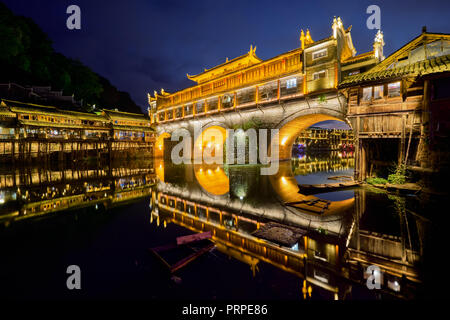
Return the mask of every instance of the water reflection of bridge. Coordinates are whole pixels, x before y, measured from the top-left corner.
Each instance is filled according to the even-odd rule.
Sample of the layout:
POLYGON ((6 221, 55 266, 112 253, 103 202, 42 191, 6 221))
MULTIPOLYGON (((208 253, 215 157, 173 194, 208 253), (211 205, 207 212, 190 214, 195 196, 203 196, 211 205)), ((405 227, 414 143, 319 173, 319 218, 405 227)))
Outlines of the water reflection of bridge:
POLYGON ((29 168, 25 167, 15 168, 9 171, 0 173, 0 220, 7 224, 13 221, 44 215, 70 209, 74 209, 102 204, 106 207, 124 203, 150 195, 155 176, 153 166, 140 166, 130 165, 113 166, 107 165, 103 168, 77 167, 53 169, 36 167, 29 168))
MULTIPOLYGON (((256 218, 251 218, 218 209, 165 194, 159 192, 152 197, 157 200, 158 210, 152 211, 151 220, 156 219, 158 224, 174 223, 196 232, 211 231, 213 235, 212 240, 220 251, 249 265, 254 275, 257 269, 257 265, 261 261, 269 263, 281 269, 295 274, 311 283, 321 287, 338 295, 339 289, 335 279, 329 279, 327 268, 322 271, 317 267, 312 272, 312 276, 307 273, 307 257, 317 246, 316 240, 305 236, 302 243, 296 244, 295 249, 284 247, 279 244, 256 237, 250 234, 265 224, 256 218), (327 275, 326 281, 320 281, 313 276, 317 274, 327 275), (308 246, 312 247, 308 252, 308 246)), ((327 259, 336 261, 339 253, 339 245, 329 244, 325 246, 327 259)), ((337 272, 334 267, 332 272, 337 272)), ((312 267, 310 262, 309 267, 312 267)))
MULTIPOLYGON (((304 196, 299 194, 297 185, 293 183, 294 177, 288 175, 290 165, 280 168, 279 176, 269 177, 259 176, 257 169, 246 167, 244 171, 232 167, 211 169, 206 166, 196 166, 168 167, 164 168, 164 182, 160 180, 152 194, 151 212, 151 220, 161 224, 174 223, 196 232, 212 231, 213 236, 212 240, 219 250, 230 256, 247 263, 255 274, 259 262, 265 262, 292 273, 312 284, 331 292, 335 298, 343 298, 353 284, 365 285, 364 271, 367 266, 374 264, 379 266, 384 274, 384 293, 403 295, 411 294, 410 288, 415 287, 419 277, 415 264, 420 259, 419 252, 406 246, 405 237, 398 237, 386 234, 372 232, 360 221, 364 216, 366 208, 366 189, 354 190, 354 198, 335 202, 343 209, 323 215, 303 211, 297 208, 289 208, 283 205, 283 197, 304 196), (269 237, 261 237, 258 231, 270 227, 276 221, 278 232, 287 233, 294 227, 304 233, 293 246, 289 246, 269 237), (214 182, 227 183, 228 188, 217 186, 214 182), (228 190, 223 194, 214 194, 214 190, 228 190), (220 173, 221 179, 215 180, 215 175, 220 173), (203 182, 200 168, 205 178, 203 182), (296 186, 295 196, 293 190, 296 186)), ((410 215, 409 222, 419 224, 423 221, 413 221, 410 215)), ((400 228, 405 229, 404 218, 400 228)))

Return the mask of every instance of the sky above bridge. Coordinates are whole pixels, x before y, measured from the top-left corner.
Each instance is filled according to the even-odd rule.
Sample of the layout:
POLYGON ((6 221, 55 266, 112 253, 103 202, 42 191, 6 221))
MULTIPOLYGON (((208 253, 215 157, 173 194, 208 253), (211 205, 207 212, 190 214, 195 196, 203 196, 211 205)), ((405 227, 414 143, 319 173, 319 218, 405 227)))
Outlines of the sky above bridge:
POLYGON ((447 16, 450 11, 450 1, 325 1, 281 1, 241 1, 193 0, 172 1, 130 0, 126 1, 106 0, 1 0, 16 14, 31 17, 50 37, 56 50, 71 58, 77 58, 96 72, 107 78, 120 90, 127 91, 144 111, 147 106, 147 92, 163 89, 172 92, 195 84, 186 78, 186 73, 197 74, 208 68, 224 62, 227 57, 231 59, 247 52, 252 44, 257 46, 256 54, 264 60, 300 46, 299 37, 300 29, 310 28, 313 40, 318 40, 330 36, 333 16, 341 16, 345 27, 352 25, 352 38, 358 54, 371 50, 376 30, 369 30, 366 26, 367 15, 366 10, 369 5, 376 4, 381 8, 381 28, 385 36, 385 56, 420 34, 422 26, 426 25, 430 32, 450 33, 450 21, 447 16), (74 3, 81 8, 81 30, 69 30, 66 26, 66 8, 74 3))

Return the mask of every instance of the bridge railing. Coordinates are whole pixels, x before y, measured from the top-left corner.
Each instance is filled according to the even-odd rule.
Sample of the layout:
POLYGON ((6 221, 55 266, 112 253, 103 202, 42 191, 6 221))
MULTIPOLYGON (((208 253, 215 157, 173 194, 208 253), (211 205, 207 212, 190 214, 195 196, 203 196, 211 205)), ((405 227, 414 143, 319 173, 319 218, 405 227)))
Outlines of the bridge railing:
POLYGON ((229 111, 240 108, 253 107, 270 103, 274 103, 303 96, 303 86, 304 76, 301 74, 295 74, 286 77, 238 89, 218 95, 210 96, 185 103, 167 107, 156 112, 156 122, 161 123, 168 122, 193 117, 203 116, 207 114, 229 111))

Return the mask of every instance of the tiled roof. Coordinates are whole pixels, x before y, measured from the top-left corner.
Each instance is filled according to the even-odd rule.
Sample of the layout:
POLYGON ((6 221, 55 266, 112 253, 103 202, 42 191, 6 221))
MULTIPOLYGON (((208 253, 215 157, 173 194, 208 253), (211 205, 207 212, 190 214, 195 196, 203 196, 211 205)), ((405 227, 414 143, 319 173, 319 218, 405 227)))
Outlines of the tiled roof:
POLYGON ((4 117, 15 118, 16 114, 12 112, 8 109, 4 107, 0 107, 0 117, 4 117))
POLYGON ((365 82, 381 80, 391 78, 398 78, 406 75, 417 76, 421 76, 436 73, 450 71, 450 55, 446 55, 438 57, 421 61, 420 61, 400 67, 376 71, 369 71, 359 74, 350 76, 344 79, 340 84, 341 87, 352 85, 365 82))
POLYGON ((368 51, 370 52, 363 53, 349 58, 342 62, 342 65, 345 65, 357 62, 373 59, 375 57, 374 52, 375 51, 368 51))
POLYGON ((89 113, 72 111, 60 109, 52 106, 46 106, 29 103, 20 102, 18 101, 14 101, 3 99, 2 101, 8 106, 11 111, 17 113, 23 112, 41 114, 45 113, 49 115, 60 116, 74 117, 78 119, 91 120, 96 121, 100 121, 105 120, 104 118, 95 114, 89 113))
POLYGON ((118 130, 131 131, 153 131, 151 132, 155 131, 153 128, 149 127, 138 126, 134 126, 116 125, 114 123, 113 128, 114 129, 118 130))
POLYGON ((94 128, 97 130, 109 130, 110 128, 111 127, 105 126, 102 128, 98 126, 90 125, 74 124, 70 124, 51 122, 40 121, 30 120, 19 120, 19 124, 29 126, 47 127, 56 128, 79 128, 83 129, 90 128, 94 128))
POLYGON ((305 45, 305 49, 307 49, 311 47, 315 46, 319 44, 324 43, 328 41, 332 40, 335 38, 332 36, 325 38, 314 42, 307 45, 305 45))
POLYGON ((148 120, 148 116, 144 114, 131 113, 120 111, 105 109, 103 109, 103 110, 110 119, 130 119, 137 120, 139 119, 144 120, 148 120))

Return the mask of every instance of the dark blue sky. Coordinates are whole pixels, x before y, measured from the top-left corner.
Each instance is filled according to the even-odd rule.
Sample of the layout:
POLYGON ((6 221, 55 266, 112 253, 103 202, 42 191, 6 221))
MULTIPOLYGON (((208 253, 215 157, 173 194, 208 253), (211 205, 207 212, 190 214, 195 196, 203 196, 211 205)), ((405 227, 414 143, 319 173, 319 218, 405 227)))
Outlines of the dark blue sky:
POLYGON ((146 93, 161 88, 171 92, 194 84, 186 78, 186 73, 195 74, 225 61, 226 57, 233 58, 247 52, 251 44, 257 46, 256 54, 263 60, 299 46, 299 28, 309 28, 314 41, 330 36, 333 16, 341 16, 345 27, 353 24, 352 33, 353 41, 358 54, 370 50, 376 30, 366 29, 366 8, 373 3, 381 7, 381 27, 385 36, 385 55, 389 54, 419 34, 423 25, 427 25, 428 31, 450 33, 450 1, 321 1, 317 0, 309 1, 243 1, 194 0, 172 1, 131 0, 126 1, 108 0, 2 0, 14 13, 30 17, 47 33, 53 42, 55 50, 73 58, 77 58, 98 73, 106 77, 119 89, 129 92, 134 100, 143 108, 147 107, 146 93), (81 7, 81 30, 67 30, 66 25, 66 8, 73 3, 81 7))

